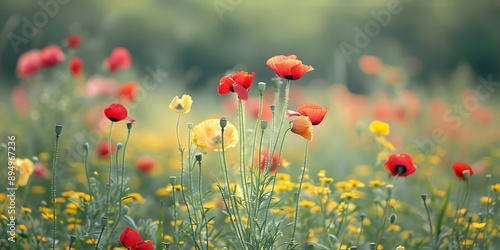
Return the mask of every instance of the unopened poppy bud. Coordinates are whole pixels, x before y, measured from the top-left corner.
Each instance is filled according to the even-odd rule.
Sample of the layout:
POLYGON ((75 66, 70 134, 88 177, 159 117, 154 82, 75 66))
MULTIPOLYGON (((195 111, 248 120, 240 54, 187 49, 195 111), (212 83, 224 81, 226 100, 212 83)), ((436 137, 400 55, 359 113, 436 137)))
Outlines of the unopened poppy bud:
POLYGON ((266 129, 268 125, 268 121, 261 121, 261 129, 264 130, 266 129))
POLYGON ((272 77, 272 82, 275 89, 279 89, 282 83, 282 82, 280 77, 274 77, 273 79, 272 77))
POLYGON ((177 185, 176 184, 176 176, 170 176, 169 178, 172 185, 173 186, 177 185))
POLYGON ((493 176, 490 174, 486 174, 486 176, 485 176, 488 182, 491 178, 493 176))
POLYGON ((62 130, 62 124, 60 123, 56 123, 55 128, 55 132, 57 137, 61 134, 62 130))
POLYGON ((465 180, 469 180, 469 179, 471 176, 470 170, 466 169, 467 170, 462 171, 462 176, 465 180))
POLYGON ((48 206, 47 205, 47 202, 43 200, 41 202, 41 206, 44 207, 48 206))
POLYGON ((98 172, 96 171, 94 171, 93 174, 95 177, 99 176, 98 172))
POLYGON ((275 105, 271 105, 270 108, 271 111, 274 112, 276 108, 276 106, 275 105))
POLYGON ((124 205, 123 208, 123 210, 122 210, 125 215, 128 213, 129 207, 126 205, 124 205))
POLYGON ((372 242, 370 242, 370 249, 375 249, 376 247, 376 243, 372 242))
POLYGON ((348 249, 353 250, 357 250, 358 249, 357 246, 352 246, 348 249))
POLYGON ((121 143, 117 143, 116 147, 117 145, 117 150, 118 150, 122 149, 124 145, 121 143))
POLYGON ((130 123, 130 122, 126 124, 128 130, 131 130, 133 123, 130 123))
POLYGON ((424 202, 426 202, 427 196, 427 194, 422 194, 421 197, 424 202))
POLYGON ((106 216, 102 216, 101 219, 101 225, 102 227, 106 227, 108 223, 108 217, 106 216))
POLYGON ((188 123, 187 124, 188 129, 193 129, 194 125, 194 124, 190 122, 188 123))
POLYGON ((70 235, 70 243, 71 245, 75 243, 74 242, 76 241, 76 236, 74 235, 70 235))
POLYGON ((258 84, 258 88, 260 95, 263 95, 264 92, 266 87, 266 83, 264 82, 259 82, 258 84))
POLYGON ((83 146, 84 150, 88 152, 90 148, 89 143, 87 142, 85 142, 83 146))
POLYGON ((33 155, 32 160, 35 164, 39 161, 39 158, 36 156, 34 156, 33 155))
POLYGON ((391 215, 389 220, 391 224, 394 224, 395 223, 397 218, 396 214, 393 214, 391 215))
POLYGON ((198 161, 200 164, 202 160, 202 153, 198 153, 194 155, 196 156, 195 157, 196 161, 198 161))
POLYGON ((227 118, 223 117, 221 118, 220 119, 220 126, 223 130, 226 126, 227 124, 227 118))

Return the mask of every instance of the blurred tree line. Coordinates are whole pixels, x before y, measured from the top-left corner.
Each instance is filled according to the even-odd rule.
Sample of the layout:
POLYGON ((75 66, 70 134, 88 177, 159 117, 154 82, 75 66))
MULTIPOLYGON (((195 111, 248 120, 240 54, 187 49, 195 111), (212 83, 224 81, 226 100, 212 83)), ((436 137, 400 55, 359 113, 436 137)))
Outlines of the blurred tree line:
POLYGON ((343 81, 355 85, 359 72, 356 59, 365 54, 378 55, 384 63, 406 67, 412 67, 415 71, 414 80, 425 81, 433 75, 446 76, 464 61, 470 65, 476 75, 493 75, 495 80, 499 78, 500 44, 500 2, 492 0, 480 1, 422 1, 400 0, 361 1, 325 0, 312 2, 283 0, 268 1, 232 0, 188 1, 159 0, 139 1, 111 1, 40 0, 36 1, 2 1, 0 11, 0 78, 3 85, 18 82, 15 70, 17 59, 21 53, 32 48, 41 48, 48 44, 62 44, 67 35, 77 33, 83 36, 83 44, 77 53, 85 61, 85 72, 98 72, 102 66, 102 62, 116 46, 128 47, 133 57, 133 65, 140 72, 145 72, 146 67, 160 66, 189 88, 216 82, 225 71, 232 69, 245 69, 258 72, 256 81, 268 81, 273 73, 265 67, 265 60, 276 54, 297 54, 305 63, 315 66, 315 73, 305 77, 310 80, 318 78, 330 82, 343 81), (356 47, 357 29, 368 33, 369 41, 365 47, 356 47), (359 49, 350 55, 350 63, 342 51, 343 42, 359 49), (23 32, 26 21, 37 27, 37 32, 28 38, 23 32), (13 43, 13 34, 25 39, 13 43), (44 24, 43 11, 48 18, 44 24))

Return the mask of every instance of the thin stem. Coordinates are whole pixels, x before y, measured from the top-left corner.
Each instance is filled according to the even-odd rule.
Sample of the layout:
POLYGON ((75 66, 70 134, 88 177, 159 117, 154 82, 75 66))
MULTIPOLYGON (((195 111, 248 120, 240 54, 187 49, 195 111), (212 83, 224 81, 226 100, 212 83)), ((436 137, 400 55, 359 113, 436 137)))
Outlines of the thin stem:
POLYGON ((423 195, 422 198, 423 202, 427 215, 427 217, 429 225, 431 239, 432 247, 433 249, 437 250, 436 245, 436 243, 434 239, 433 229, 432 222, 430 215, 430 212, 426 202, 426 196, 423 195))
POLYGON ((273 146, 272 154, 270 155, 274 155, 274 154, 281 131, 283 126, 283 122, 285 117, 286 109, 287 111, 289 97, 290 85, 291 81, 289 80, 288 79, 286 85, 285 90, 285 94, 283 106, 282 111, 280 114, 281 117, 280 118, 279 127, 276 138, 274 148, 273 146))
POLYGON ((381 227, 379 229, 377 236, 375 247, 376 250, 378 247, 382 237, 384 230, 385 230, 387 215, 390 206, 390 202, 392 198, 394 193, 395 187, 396 182, 399 176, 400 175, 396 175, 393 182, 392 187, 393 188, 389 189, 389 193, 387 196, 383 214, 381 219, 382 219, 381 227))
POLYGON ((240 137, 239 135, 240 144, 239 142, 240 150, 240 161, 239 159, 241 185, 243 190, 243 201, 246 205, 245 207, 248 212, 249 210, 248 205, 250 202, 250 195, 247 188, 246 161, 246 147, 245 132, 246 134, 245 118, 243 105, 243 101, 238 98, 238 111, 239 127, 239 131, 240 137))
POLYGON ((295 238, 295 234, 297 226, 298 212, 300 197, 302 186, 306 170, 307 166, 308 151, 309 141, 306 141, 306 144, 304 158, 302 170, 301 177, 299 184, 298 190, 296 194, 296 198, 295 211, 293 227, 291 240, 293 241, 291 242, 292 244, 295 238))
POLYGON ((56 139, 55 143, 54 156, 52 166, 52 178, 51 183, 52 213, 53 217, 52 234, 52 249, 56 250, 55 249, 56 241, 56 186, 57 168, 57 164, 59 145, 59 133, 57 131, 58 126, 63 127, 59 124, 56 124, 56 139))
POLYGON ((111 178, 112 160, 112 154, 113 156, 111 149, 111 138, 112 130, 114 122, 112 122, 110 126, 110 129, 108 137, 108 153, 110 158, 108 172, 108 182, 106 186, 106 200, 105 213, 106 217, 108 215, 108 211, 110 195, 110 188, 111 178))
POLYGON ((127 135, 123 149, 122 157, 120 182, 119 197, 119 210, 118 217, 116 221, 113 226, 112 231, 111 229, 110 235, 112 235, 120 221, 122 216, 123 207, 122 202, 123 193, 124 185, 124 181, 125 161, 125 156, 131 132, 131 130, 132 126, 130 122, 127 126, 128 132, 127 130, 127 135))
POLYGON ((93 193, 91 187, 89 174, 88 169, 88 161, 89 151, 89 147, 88 143, 85 143, 84 146, 86 153, 85 152, 84 162, 85 170, 87 181, 90 198, 90 205, 92 208, 93 198, 93 193))
POLYGON ((103 226, 100 232, 97 242, 95 246, 95 250, 98 250, 99 249, 99 245, 100 241, 105 229, 107 228, 104 226, 103 226))

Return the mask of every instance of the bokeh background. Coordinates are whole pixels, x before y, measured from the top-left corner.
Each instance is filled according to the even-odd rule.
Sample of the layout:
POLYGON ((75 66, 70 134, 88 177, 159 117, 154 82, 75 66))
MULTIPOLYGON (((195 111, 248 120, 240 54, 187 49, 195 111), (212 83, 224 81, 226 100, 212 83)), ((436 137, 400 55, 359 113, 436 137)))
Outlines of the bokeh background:
MULTIPOLYGON (((54 139, 51 134, 56 121, 64 124, 63 148, 61 165, 76 173, 83 157, 82 143, 89 140, 93 149, 107 136, 107 130, 88 117, 103 115, 102 111, 114 98, 82 98, 72 86, 83 86, 92 76, 99 75, 111 78, 121 83, 130 81, 141 82, 155 70, 164 72, 153 89, 145 89, 137 102, 128 104, 130 114, 136 118, 128 156, 131 163, 140 155, 152 156, 157 162, 156 172, 165 178, 141 182, 146 190, 152 190, 167 182, 167 177, 175 174, 177 144, 173 132, 176 116, 167 108, 173 96, 188 93, 194 98, 193 111, 182 121, 197 123, 208 117, 223 115, 234 118, 234 109, 228 108, 227 102, 235 101, 231 96, 219 96, 215 90, 220 77, 231 71, 244 70, 257 73, 255 80, 270 83, 274 73, 265 65, 266 59, 279 54, 296 54, 306 64, 312 65, 316 69, 294 84, 290 108, 295 108, 302 103, 313 101, 330 108, 324 125, 316 127, 317 137, 311 147, 310 167, 335 172, 336 176, 345 176, 356 172, 370 176, 372 172, 364 170, 376 161, 373 141, 367 129, 368 122, 378 117, 370 110, 375 107, 390 109, 397 104, 411 117, 400 120, 390 116, 383 118, 393 126, 390 139, 399 151, 413 151, 418 157, 420 166, 428 165, 428 173, 439 167, 449 172, 449 163, 459 160, 477 164, 482 171, 494 164, 498 146, 498 91, 492 91, 490 97, 480 100, 479 106, 460 118, 459 130, 448 131, 452 123, 443 119, 443 114, 455 105, 460 105, 467 95, 474 95, 474 88, 482 83, 477 78, 499 80, 500 73, 500 2, 492 0, 478 2, 474 1, 316 1, 312 2, 280 0, 271 1, 229 0, 190 1, 109 1, 42 0, 38 1, 1 1, 0 6, 0 98, 2 102, 0 113, 2 136, 13 133, 18 136, 18 153, 21 158, 51 153, 54 139), (64 65, 31 79, 20 79, 16 74, 16 61, 23 52, 53 44, 64 47, 66 36, 77 33, 84 39, 77 52, 85 64, 82 78, 75 80, 70 77, 64 65), (398 74, 396 91, 379 76, 368 75, 360 69, 359 59, 366 55, 374 55, 398 74), (103 62, 114 47, 126 47, 132 55, 132 68, 112 75, 104 71, 103 62), (378 20, 382 13, 390 13, 387 25, 381 25, 365 46, 356 47, 358 27, 361 31, 378 20), (437 127, 448 130, 446 139, 439 143, 438 149, 419 150, 415 142, 429 139, 437 127), (20 114, 12 96, 14 86, 25 86, 31 104, 26 113, 20 114), (44 22, 28 38, 25 33, 26 22, 44 22), (354 45, 357 49, 347 57, 342 44, 354 45), (51 16, 45 21, 40 17, 41 12, 51 16), (23 37, 14 43, 12 34, 23 37)), ((297 167, 301 162, 303 146, 301 138, 289 138, 287 159, 297 167)), ((114 140, 124 141, 125 128, 116 128, 114 140)), ((106 166, 106 162, 93 155, 97 171, 106 166)), ((258 91, 254 87, 251 92, 255 96, 258 91)))

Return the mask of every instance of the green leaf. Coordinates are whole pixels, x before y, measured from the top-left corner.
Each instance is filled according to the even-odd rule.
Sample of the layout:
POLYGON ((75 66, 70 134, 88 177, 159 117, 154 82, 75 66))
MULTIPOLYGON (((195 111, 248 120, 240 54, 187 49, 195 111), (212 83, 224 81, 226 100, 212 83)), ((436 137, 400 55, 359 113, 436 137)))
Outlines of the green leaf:
POLYGON ((164 234, 163 230, 164 218, 164 212, 163 201, 160 200, 161 217, 159 221, 158 227, 156 233, 156 249, 161 250, 159 249, 163 249, 163 243, 162 245, 164 234))
POLYGON ((439 210, 439 214, 437 219, 436 222, 436 235, 435 233, 436 246, 439 247, 440 243, 443 238, 441 236, 440 238, 441 231, 441 227, 444 219, 446 215, 447 208, 448 208, 450 192, 450 188, 449 186, 443 198, 441 206, 439 210))

